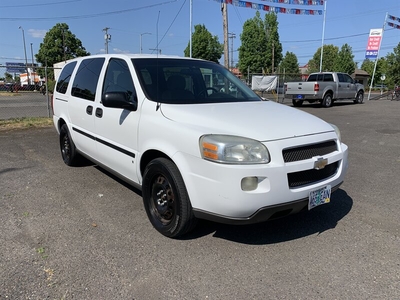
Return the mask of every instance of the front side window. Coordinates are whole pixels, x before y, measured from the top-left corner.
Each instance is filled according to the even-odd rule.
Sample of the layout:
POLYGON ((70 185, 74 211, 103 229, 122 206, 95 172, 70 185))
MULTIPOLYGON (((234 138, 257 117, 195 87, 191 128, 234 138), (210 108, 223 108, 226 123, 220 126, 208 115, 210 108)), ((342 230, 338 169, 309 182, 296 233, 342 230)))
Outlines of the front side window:
POLYGON ((77 63, 78 62, 74 61, 64 66, 63 70, 62 70, 57 82, 56 89, 56 91, 60 93, 65 94, 68 87, 69 82, 71 78, 72 73, 77 63))
POLYGON ((216 103, 227 102, 261 101, 261 98, 256 94, 239 79, 225 68, 219 64, 207 61, 187 59, 142 58, 144 59, 132 59, 133 64, 138 75, 140 83, 145 93, 146 97, 150 100, 162 103, 180 104, 216 103))
POLYGON ((104 63, 105 58, 92 58, 82 60, 76 73, 72 88, 71 94, 73 96, 87 100, 94 101, 95 99, 98 82, 100 75, 100 73, 104 63))
POLYGON ((121 59, 116 59, 114 58, 109 61, 103 85, 103 94, 110 92, 121 92, 126 93, 127 97, 131 103, 132 101, 133 103, 135 94, 136 94, 132 78, 129 68, 126 61, 121 59))

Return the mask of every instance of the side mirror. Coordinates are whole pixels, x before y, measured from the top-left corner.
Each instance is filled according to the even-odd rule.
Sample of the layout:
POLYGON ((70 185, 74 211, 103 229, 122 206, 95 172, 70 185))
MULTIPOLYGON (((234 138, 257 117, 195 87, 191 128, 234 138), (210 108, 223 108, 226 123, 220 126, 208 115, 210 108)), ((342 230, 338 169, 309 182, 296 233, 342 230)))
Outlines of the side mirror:
POLYGON ((102 102, 103 106, 111 108, 119 108, 128 110, 132 111, 136 111, 137 109, 137 98, 135 94, 134 98, 135 102, 133 102, 129 101, 129 95, 125 92, 108 92, 104 94, 102 98, 102 102))

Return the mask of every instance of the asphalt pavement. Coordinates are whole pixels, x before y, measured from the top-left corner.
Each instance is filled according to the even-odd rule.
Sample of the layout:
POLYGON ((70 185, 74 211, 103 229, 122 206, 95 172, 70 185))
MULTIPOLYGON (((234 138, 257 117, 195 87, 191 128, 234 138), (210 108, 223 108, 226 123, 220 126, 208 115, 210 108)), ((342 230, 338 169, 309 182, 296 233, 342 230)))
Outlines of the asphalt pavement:
POLYGON ((335 124, 341 129, 342 139, 349 147, 349 172, 341 188, 333 194, 331 203, 316 208, 311 211, 260 224, 241 226, 232 226, 202 221, 192 233, 179 240, 168 239, 152 228, 144 210, 140 193, 95 165, 88 163, 80 167, 68 167, 62 162, 58 144, 58 137, 54 128, 19 130, 0 132, 0 299, 400 299, 400 226, 399 222, 400 166, 400 101, 378 100, 356 105, 351 102, 336 104, 328 109, 313 105, 304 105, 301 109, 335 124))

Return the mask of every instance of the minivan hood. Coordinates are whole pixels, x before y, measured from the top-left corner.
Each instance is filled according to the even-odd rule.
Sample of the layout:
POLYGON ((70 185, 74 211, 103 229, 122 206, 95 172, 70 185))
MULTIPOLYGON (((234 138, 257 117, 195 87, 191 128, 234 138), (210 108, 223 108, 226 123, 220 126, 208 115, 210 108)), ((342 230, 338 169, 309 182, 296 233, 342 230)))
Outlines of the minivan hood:
POLYGON ((246 102, 224 103, 202 104, 180 105, 162 104, 161 107, 162 114, 167 118, 183 125, 192 126, 203 128, 205 134, 226 134, 246 137, 261 141, 268 141, 302 136, 316 134, 324 132, 334 131, 331 125, 316 117, 303 111, 270 101, 260 101, 258 102, 246 102))

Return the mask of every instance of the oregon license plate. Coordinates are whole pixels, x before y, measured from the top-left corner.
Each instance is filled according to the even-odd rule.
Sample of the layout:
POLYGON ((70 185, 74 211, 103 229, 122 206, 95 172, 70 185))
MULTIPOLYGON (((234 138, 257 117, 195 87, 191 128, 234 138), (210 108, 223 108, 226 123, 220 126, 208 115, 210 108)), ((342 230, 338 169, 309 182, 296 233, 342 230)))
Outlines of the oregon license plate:
POLYGON ((330 202, 331 192, 331 186, 329 185, 314 191, 309 192, 309 199, 308 208, 309 210, 317 206, 328 203, 330 202))
POLYGON ((297 99, 303 99, 305 97, 302 95, 297 95, 297 99))

